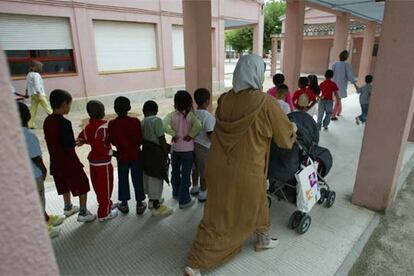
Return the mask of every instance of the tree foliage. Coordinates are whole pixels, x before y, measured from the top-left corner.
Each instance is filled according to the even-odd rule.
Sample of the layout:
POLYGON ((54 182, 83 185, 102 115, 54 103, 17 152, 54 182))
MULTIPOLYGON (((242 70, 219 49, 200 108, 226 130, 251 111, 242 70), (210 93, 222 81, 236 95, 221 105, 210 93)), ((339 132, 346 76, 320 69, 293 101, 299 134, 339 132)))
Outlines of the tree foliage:
MULTIPOLYGON (((277 0, 271 0, 266 3, 264 9, 264 36, 263 49, 266 54, 271 48, 271 39, 270 35, 275 34, 281 34, 281 22, 278 17, 282 16, 285 12, 285 3, 277 0)), ((252 28, 244 28, 226 31, 225 36, 225 41, 226 45, 230 45, 236 52, 240 53, 245 50, 251 51, 253 42, 253 32, 252 28)))

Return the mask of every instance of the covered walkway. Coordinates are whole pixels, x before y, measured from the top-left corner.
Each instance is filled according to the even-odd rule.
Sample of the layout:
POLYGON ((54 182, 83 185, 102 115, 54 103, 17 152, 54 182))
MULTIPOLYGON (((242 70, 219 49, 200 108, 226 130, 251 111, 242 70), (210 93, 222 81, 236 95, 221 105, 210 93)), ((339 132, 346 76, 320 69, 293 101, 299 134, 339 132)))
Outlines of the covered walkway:
MULTIPOLYGON (((331 186, 337 193, 337 199, 331 210, 317 205, 311 212, 312 226, 305 235, 299 235, 287 228, 288 219, 295 209, 294 205, 281 201, 274 200, 271 209, 272 232, 281 240, 278 248, 255 254, 252 240, 247 243, 242 253, 233 260, 214 270, 208 271, 206 275, 318 275, 343 275, 350 269, 352 257, 357 254, 360 243, 377 226, 379 214, 351 204, 351 200, 363 135, 364 127, 355 125, 354 117, 359 111, 357 95, 353 95, 344 102, 345 115, 326 132, 321 132, 321 145, 327 147, 333 152, 334 166, 327 179, 331 186)), ((190 247, 203 211, 203 205, 198 203, 189 210, 180 210, 177 203, 171 197, 171 190, 167 188, 163 193, 167 204, 175 208, 175 213, 171 216, 163 219, 153 218, 148 211, 140 218, 135 213, 135 208, 131 208, 129 215, 123 215, 111 221, 103 223, 79 224, 74 217, 70 218, 63 224, 60 236, 52 241, 60 271, 64 275, 103 274, 180 275, 183 267, 186 255, 190 247)), ((58 197, 52 187, 47 193, 47 209, 52 213, 61 213, 62 199, 58 197)), ((414 144, 408 144, 401 176, 403 182, 412 166, 414 153, 414 144)), ((89 198, 92 211, 96 211, 96 202, 92 192, 89 198)), ((117 196, 116 190, 112 195, 115 200, 117 196)))

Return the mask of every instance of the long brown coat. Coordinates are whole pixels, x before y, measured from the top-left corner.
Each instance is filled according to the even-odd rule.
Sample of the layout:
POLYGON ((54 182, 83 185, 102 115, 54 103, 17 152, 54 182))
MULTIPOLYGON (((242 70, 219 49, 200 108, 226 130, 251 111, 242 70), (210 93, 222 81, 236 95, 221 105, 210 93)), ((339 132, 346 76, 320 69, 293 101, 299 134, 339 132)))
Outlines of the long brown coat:
POLYGON ((199 227, 197 236, 187 260, 189 267, 200 269, 207 269, 220 264, 237 254, 241 249, 242 245, 255 231, 262 232, 268 231, 270 226, 266 194, 266 179, 268 164, 268 155, 272 138, 280 147, 291 148, 295 140, 294 128, 275 99, 258 90, 256 91, 244 91, 237 93, 231 91, 220 97, 216 114, 216 125, 212 138, 212 144, 209 154, 206 167, 206 180, 208 191, 208 199, 205 204, 204 215, 199 227))

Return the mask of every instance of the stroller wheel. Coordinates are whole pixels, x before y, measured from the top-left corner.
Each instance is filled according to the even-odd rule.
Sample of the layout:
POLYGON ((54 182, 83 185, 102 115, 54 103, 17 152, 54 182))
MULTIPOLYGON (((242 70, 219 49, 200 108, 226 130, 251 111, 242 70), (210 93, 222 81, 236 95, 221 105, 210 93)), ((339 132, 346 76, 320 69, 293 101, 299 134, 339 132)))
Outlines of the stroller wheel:
POLYGON ((305 214, 304 214, 301 219, 299 225, 297 229, 296 228, 297 233, 302 234, 306 233, 310 227, 311 225, 311 217, 309 215, 305 214))
POLYGON ((288 227, 291 229, 296 229, 299 225, 303 215, 302 212, 298 211, 295 211, 291 216, 289 220, 288 227))
POLYGON ((321 197, 320 198, 317 202, 319 204, 323 204, 323 201, 324 203, 326 196, 327 198, 327 194, 330 193, 325 189, 321 189, 320 192, 321 197))
POLYGON ((334 191, 330 191, 328 194, 327 199, 325 203, 325 207, 328 208, 332 207, 335 201, 336 197, 336 193, 334 191))
POLYGON ((272 204, 272 199, 268 194, 267 196, 268 204, 268 208, 270 208, 272 204))

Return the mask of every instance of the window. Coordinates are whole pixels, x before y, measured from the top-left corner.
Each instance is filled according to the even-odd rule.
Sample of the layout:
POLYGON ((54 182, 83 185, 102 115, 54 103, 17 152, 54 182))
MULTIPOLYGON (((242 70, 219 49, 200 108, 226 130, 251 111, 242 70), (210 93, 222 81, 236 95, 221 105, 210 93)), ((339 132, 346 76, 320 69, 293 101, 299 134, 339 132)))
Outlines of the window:
POLYGON ((173 46, 172 44, 173 56, 173 67, 179 68, 183 68, 185 65, 184 43, 184 41, 183 26, 177 25, 173 25, 172 28, 172 38, 173 46))
POLYGON ((6 53, 10 69, 12 76, 23 76, 27 74, 30 62, 34 60, 38 60, 44 64, 43 72, 47 74, 53 74, 72 73, 76 71, 74 60, 71 34, 69 22, 69 18, 57 17, 33 16, 9 14, 0 14, 0 43, 6 53))
POLYGON ((98 67, 98 71, 102 73, 114 73, 143 70, 153 70, 158 68, 157 58, 156 29, 156 25, 152 24, 128 22, 105 21, 95 20, 94 25, 95 44, 98 67))
POLYGON ((73 54, 73 50, 6 50, 10 71, 12 76, 23 76, 27 74, 31 61, 35 60, 39 61, 43 63, 43 74, 53 74, 72 73, 77 72, 74 65, 73 54))

